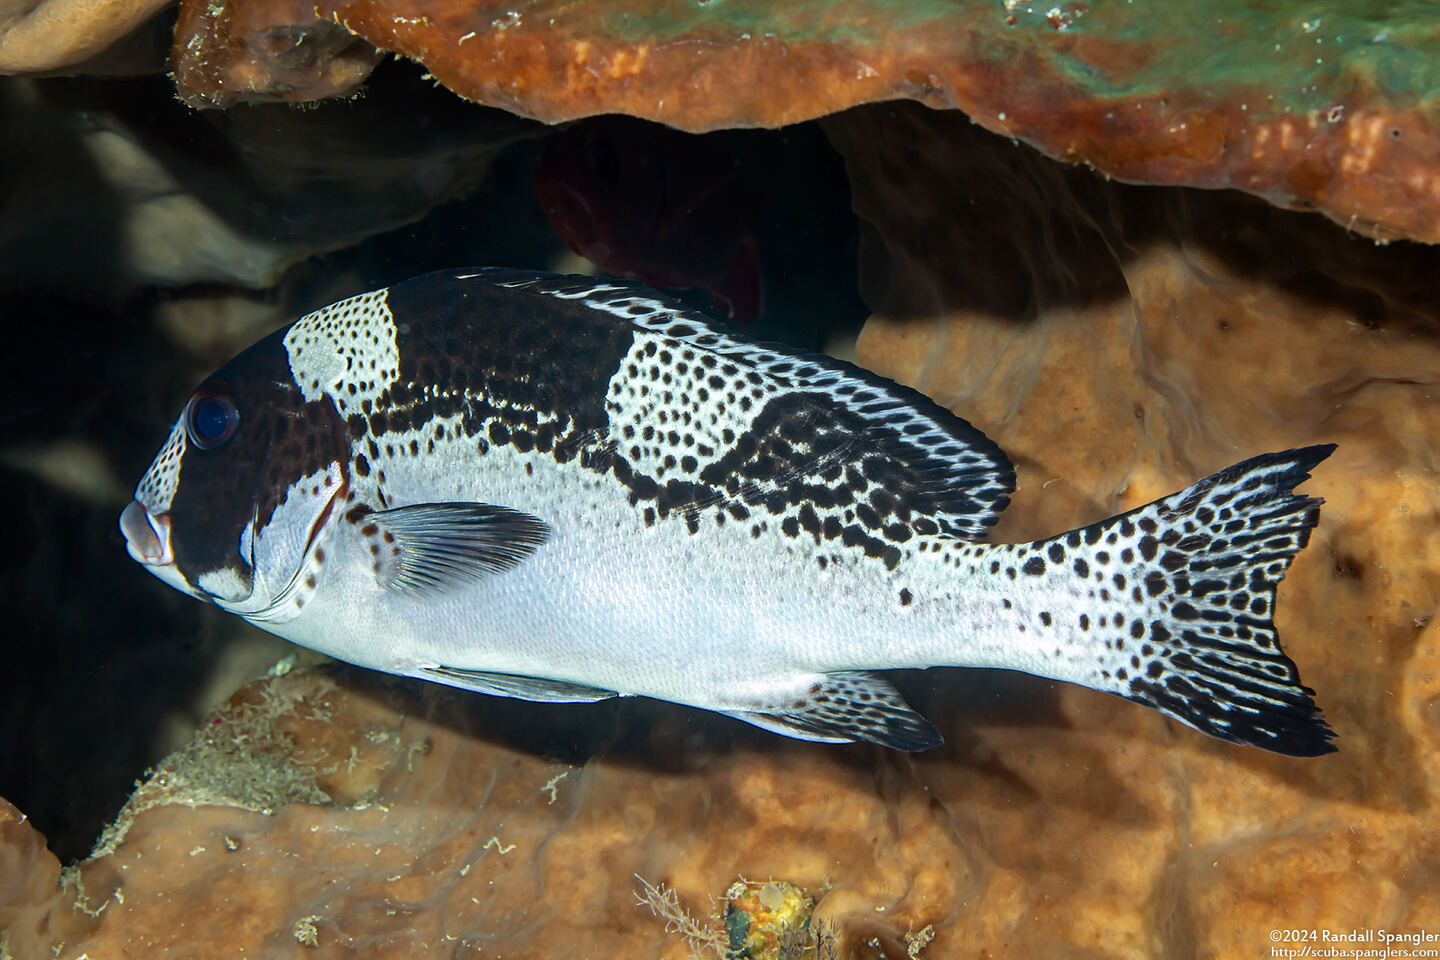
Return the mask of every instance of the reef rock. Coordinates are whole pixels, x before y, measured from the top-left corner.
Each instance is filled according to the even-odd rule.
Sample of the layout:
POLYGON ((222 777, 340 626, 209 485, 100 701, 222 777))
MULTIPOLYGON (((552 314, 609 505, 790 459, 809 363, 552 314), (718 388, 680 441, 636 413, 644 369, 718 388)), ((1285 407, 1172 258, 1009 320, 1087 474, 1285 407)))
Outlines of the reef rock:
POLYGON ((224 4, 183 0, 172 61, 181 98, 195 106, 220 106, 264 100, 302 101, 355 90, 384 49, 415 58, 440 82, 463 97, 549 122, 620 112, 696 132, 726 127, 786 125, 868 102, 908 98, 936 107, 957 107, 990 130, 1027 141, 1053 157, 1084 163, 1125 181, 1240 188, 1283 205, 1313 205, 1348 227, 1375 235, 1440 241, 1440 60, 1434 56, 1440 12, 1400 5, 1389 20, 1324 0, 1276 5, 1220 0, 1168 6, 1160 16, 1147 4, 973 0, 943 4, 811 0, 801 3, 607 0, 584 4, 547 0, 516 8, 490 0, 336 0, 224 4))
MULTIPOLYGON (((856 211, 869 225, 861 290, 876 309, 856 345, 860 363, 926 392, 984 428, 1016 461, 1020 488, 994 534, 1000 540, 1027 540, 1114 515, 1250 454, 1330 440, 1340 446, 1304 489, 1325 499, 1318 528, 1278 593, 1280 636, 1338 732, 1339 754, 1311 764, 1199 742, 1188 732, 1072 687, 1058 691, 1059 715, 1083 721, 1051 745, 1040 742, 1031 715, 985 745, 1029 798, 1050 796, 1054 817, 998 811, 960 768, 929 767, 935 797, 967 796, 955 811, 982 836, 987 855, 1016 865, 1019 903, 1069 918, 1056 942, 1130 944, 1140 954, 1243 955, 1262 951, 1270 927, 1415 930, 1438 916, 1431 878, 1440 862, 1440 624, 1440 563, 1431 547, 1440 533, 1440 407, 1440 319, 1429 280, 1440 268, 1436 251, 1412 246, 1382 249, 1308 216, 1279 212, 1234 195, 1124 187, 1058 167, 942 114, 898 105, 866 108, 824 122, 849 167, 856 211)), ((967 917, 994 916, 995 878, 967 917)), ((977 947, 996 943, 991 919, 977 947)))
POLYGON ((876 105, 825 122, 850 171, 857 211, 868 223, 862 273, 876 312, 858 342, 862 362, 928 392, 987 430, 1016 460, 1020 487, 995 536, 1029 540, 1128 509, 1249 454, 1325 440, 1340 446, 1303 489, 1326 500, 1318 528, 1279 592, 1279 632, 1338 733, 1339 754, 1302 761, 1216 741, 1116 697, 1003 672, 942 670, 899 681, 948 738, 944 747, 918 755, 787 741, 711 715, 647 701, 566 706, 501 701, 339 668, 299 670, 250 685, 142 785, 92 858, 65 872, 13 811, 0 824, 0 924, 14 956, 152 954, 257 955, 315 948, 318 956, 665 956, 748 940, 760 907, 814 899, 815 944, 844 957, 1259 955, 1268 951, 1272 929, 1433 931, 1440 850, 1440 562, 1429 548, 1440 532, 1434 391, 1440 380, 1440 318, 1426 284, 1440 269, 1440 252, 1413 246, 1375 247, 1321 221, 1230 195, 1117 186, 985 135, 956 114, 876 105))
POLYGON ((0 888, 0 938, 16 957, 179 953, 198 958, 283 952, 301 945, 370 957, 459 956, 687 956, 686 933, 714 945, 730 940, 710 903, 732 891, 732 937, 775 947, 786 930, 807 931, 808 891, 825 892, 814 940, 837 948, 844 938, 874 941, 888 956, 905 956, 906 936, 956 910, 955 893, 972 880, 944 809, 929 801, 906 756, 865 747, 828 751, 751 732, 730 723, 692 725, 693 715, 665 706, 648 734, 640 723, 655 718, 644 706, 561 708, 561 743, 583 729, 612 731, 604 758, 558 758, 557 744, 526 730, 556 730, 555 711, 462 695, 430 685, 394 684, 352 671, 298 670, 248 686, 143 783, 90 860, 63 873, 35 831, 7 807, 0 822, 0 860, 12 879, 0 888), (795 878, 798 883, 733 883, 735 876, 795 878))
POLYGON ((171 0, 7 0, 0 4, 0 75, 46 72, 71 67, 105 52, 170 4, 171 0))

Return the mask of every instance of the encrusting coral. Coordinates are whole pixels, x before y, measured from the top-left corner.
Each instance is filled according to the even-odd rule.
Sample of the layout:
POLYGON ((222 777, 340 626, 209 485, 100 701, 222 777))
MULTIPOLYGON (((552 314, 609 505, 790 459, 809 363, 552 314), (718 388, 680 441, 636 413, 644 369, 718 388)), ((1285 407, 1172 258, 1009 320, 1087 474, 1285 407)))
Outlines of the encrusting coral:
POLYGON ((1282 204, 1313 205, 1349 228, 1384 236, 1440 240, 1440 117, 1440 61, 1430 55, 1439 14, 1407 4, 1385 17, 1322 0, 1274 5, 1218 0, 1166 6, 1120 3, 937 2, 729 0, 725 3, 542 0, 519 8, 489 0, 337 0, 228 4, 183 0, 173 54, 178 93, 196 107, 341 95, 354 90, 382 49, 417 59, 444 86, 466 98, 549 122, 620 112, 695 132, 730 127, 779 126, 824 116, 858 104, 903 98, 961 110, 987 129, 1027 141, 1049 154, 1129 181, 1243 189, 1282 204))
MULTIPOLYGON (((379 957, 408 957, 439 948, 460 956, 686 956, 686 943, 636 904, 636 875, 663 877, 690 903, 706 904, 743 863, 764 874, 799 868, 814 890, 828 882, 847 891, 845 911, 861 913, 866 936, 903 952, 905 929, 869 922, 875 906, 892 907, 913 882, 885 862, 901 842, 879 795, 862 802, 853 788, 869 775, 836 767, 824 752, 727 726, 722 731, 691 730, 687 719, 668 709, 651 734, 624 734, 607 758, 578 763, 543 758, 543 744, 496 741, 489 732, 526 718, 495 702, 429 686, 400 685, 352 671, 305 669, 261 680, 243 690, 198 733, 195 743, 151 774, 93 858, 64 875, 29 825, 6 822, 0 832, 0 862, 17 864, 0 906, 0 924, 13 955, 184 951, 198 957, 303 944, 379 957), (807 818, 820 812, 840 819, 819 829, 849 833, 850 853, 796 847, 792 840, 819 839, 807 818), (823 813, 796 791, 825 788, 832 800, 823 813), (260 811, 286 792, 296 799, 268 814, 260 811), (750 844, 766 842, 775 855, 759 858, 750 844), (208 934, 197 940, 195 917, 204 917, 208 934), (799 777, 792 785, 777 762, 799 777)), ((756 927, 757 944, 788 942, 819 945, 797 912, 806 898, 787 883, 741 884, 733 899, 749 917, 767 911, 770 934, 756 927)), ((640 714, 616 721, 611 707, 568 710, 570 730, 634 728, 640 714)), ((535 727, 556 728, 550 715, 535 727)))
MULTIPOLYGON (((353 2, 291 8, 186 3, 177 37, 177 77, 192 103, 323 96, 355 89, 385 48, 413 56, 460 94, 551 121, 618 109, 690 129, 787 122, 886 97, 921 101, 860 106, 821 121, 845 161, 863 237, 859 275, 874 312, 857 343, 862 364, 920 389, 984 429, 1016 462, 1019 488, 994 537, 1026 541, 1111 516, 1253 453, 1331 440, 1340 446, 1302 490, 1325 499, 1319 526, 1279 591, 1279 633, 1338 734, 1338 755, 1302 761, 1218 742, 1117 698, 1011 673, 947 670, 897 679, 948 742, 922 754, 794 742, 677 706, 639 702, 562 706, 490 699, 335 667, 278 672, 241 689, 182 749, 150 772, 88 860, 64 869, 20 811, 0 801, 0 957, 343 955, 415 957, 687 956, 697 945, 733 949, 730 924, 700 920, 673 930, 635 902, 653 895, 697 917, 739 877, 765 878, 731 896, 735 928, 803 893, 816 898, 810 930, 833 930, 836 956, 1232 956, 1265 953, 1273 929, 1427 931, 1440 913, 1440 559, 1440 454, 1440 312, 1433 293, 1440 252, 1401 242, 1381 248, 1334 225, 1233 194, 1126 186, 1045 159, 982 125, 1129 179, 1241 188, 1377 234, 1440 240, 1435 58, 1418 57, 1429 21, 1376 23, 1317 2, 1263 22, 1278 5, 1192 5, 1134 27, 1171 26, 1197 48, 1124 34, 1125 5, 966 3, 879 17, 879 4, 787 5, 792 21, 770 21, 777 4, 659 5, 664 16, 640 25, 621 2, 536 5, 512 16, 501 5, 353 2), (1221 52, 1231 74, 1187 78, 1193 50, 1221 52)), ((476 181, 493 145, 477 141, 436 147, 439 164, 385 222, 402 223, 476 181)), ((402 149, 356 188, 392 199, 417 162, 402 149)), ((301 166, 289 191, 266 194, 294 220, 301 194, 320 194, 301 166)), ((284 132, 256 165, 274 170, 293 142, 284 132)), ((345 136, 297 155, 341 153, 345 136)))
MULTIPOLYGON (((694 132, 744 126, 783 126, 878 100, 913 99, 938 108, 959 108, 988 130, 1027 141, 1048 154, 1128 181, 1242 189, 1280 204, 1315 207, 1348 227, 1380 237, 1440 241, 1440 115, 1440 60, 1431 54, 1439 15, 1433 7, 1405 3, 1384 11, 1321 0, 1276 5, 1220 0, 1171 5, 1161 13, 1145 4, 906 0, 814 0, 776 5, 765 0, 731 0, 725 3, 539 0, 520 9, 492 0, 328 0, 313 4, 279 0, 227 3, 181 0, 171 59, 179 96, 196 107, 271 101, 304 102, 354 93, 388 51, 417 60, 442 84, 462 97, 548 122, 619 112, 694 132)), ((56 70, 98 52, 166 4, 47 0, 0 12, 0 74, 56 70)))
MULTIPOLYGON (((1440 860, 1440 625, 1440 564, 1430 546, 1440 534, 1440 469, 1433 440, 1439 433, 1440 319, 1430 287, 1440 261, 1434 250, 1411 246, 1383 249, 1307 217, 1273 210, 1234 195, 1124 187, 1068 172, 932 111, 900 107, 858 109, 825 124, 848 164, 857 213, 872 226, 861 269, 875 312, 856 345, 861 363, 920 389, 983 427, 1016 461, 1019 490, 994 533, 1001 540, 1026 540, 1115 514, 1248 454, 1330 440, 1340 447, 1304 489, 1325 499, 1317 531, 1279 591, 1280 634, 1339 734, 1340 754, 1312 764, 1194 745, 1184 730, 1154 730, 1151 719, 1067 687, 1054 703, 1062 715, 1114 737, 1108 757, 1037 742, 1029 711, 1013 711, 1014 728, 985 744, 1029 792, 1041 781, 1072 783, 1076 806, 1028 821, 966 804, 966 815, 988 850, 1025 877, 1025 903, 1048 902, 1069 918, 1067 941, 1121 943, 1132 933, 1139 952, 1173 954, 1177 936, 1202 956, 1259 952, 1269 927, 1417 930, 1440 914, 1432 882, 1440 860), (1095 786, 1119 773, 1129 829, 1086 835, 1071 819, 1104 817, 1095 786), (1154 909, 1086 910, 1132 897, 1154 909), (1091 857, 1110 863, 1100 889, 1091 857)), ((983 792, 937 767, 936 795, 983 792)), ((972 906, 978 915, 1005 916, 995 884, 972 906)))

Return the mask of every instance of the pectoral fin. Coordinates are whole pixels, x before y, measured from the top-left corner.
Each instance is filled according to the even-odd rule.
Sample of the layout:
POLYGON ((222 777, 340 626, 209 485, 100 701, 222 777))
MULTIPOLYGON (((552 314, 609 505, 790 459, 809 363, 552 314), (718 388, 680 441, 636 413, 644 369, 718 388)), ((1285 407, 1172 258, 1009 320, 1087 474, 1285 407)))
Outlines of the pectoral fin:
POLYGON ((728 714, 764 729, 799 739, 823 742, 867 741, 898 750, 917 751, 939 746, 944 739, 927 720, 910 708, 888 680, 867 672, 848 671, 822 675, 813 679, 801 697, 779 705, 773 710, 735 711, 728 714))
POLYGON ((398 590, 424 592, 476 581, 514 568, 549 538, 549 526, 537 517, 501 506, 469 502, 417 504, 373 513, 366 520, 376 528, 373 535, 379 548, 377 574, 383 587, 398 590))
POLYGON ((434 681, 486 694, 543 702, 593 702, 619 696, 615 691, 547 678, 466 670, 441 666, 422 668, 422 676, 434 681))

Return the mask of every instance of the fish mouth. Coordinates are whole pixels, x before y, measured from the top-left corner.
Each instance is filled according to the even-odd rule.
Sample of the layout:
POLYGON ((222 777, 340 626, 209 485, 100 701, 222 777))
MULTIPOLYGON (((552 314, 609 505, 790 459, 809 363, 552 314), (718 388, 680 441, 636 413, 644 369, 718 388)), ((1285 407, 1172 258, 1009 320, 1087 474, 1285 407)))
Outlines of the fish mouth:
POLYGON ((149 572, 165 583, 181 592, 204 599, 204 595, 192 586, 176 565, 171 542, 172 523, 168 513, 152 514, 141 502, 133 501, 122 511, 119 521, 120 530, 125 539, 128 553, 149 572))
POLYGON ((174 557, 171 545, 171 522, 168 513, 153 515, 139 501, 133 501, 123 509, 119 519, 119 528, 126 541, 127 549, 131 557, 138 562, 151 567, 167 567, 173 565, 174 557))

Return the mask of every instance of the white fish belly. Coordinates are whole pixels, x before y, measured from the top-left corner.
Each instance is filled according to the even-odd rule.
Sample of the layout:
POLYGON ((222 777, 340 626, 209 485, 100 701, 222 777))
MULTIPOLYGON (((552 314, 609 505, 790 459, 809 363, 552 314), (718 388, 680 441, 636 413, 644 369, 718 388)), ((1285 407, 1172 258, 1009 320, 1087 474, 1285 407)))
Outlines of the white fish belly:
POLYGON ((893 569, 857 550, 802 536, 784 536, 761 509, 742 521, 713 508, 699 512, 696 533, 675 513, 647 527, 614 480, 577 465, 502 448, 491 450, 479 468, 459 456, 392 457, 383 462, 388 489, 426 491, 413 502, 454 500, 493 503, 534 514, 551 526, 551 537, 520 565, 486 580, 424 595, 381 588, 364 543, 342 524, 331 544, 324 583, 299 617, 274 629, 297 643, 361 665, 407 675, 435 666, 545 677, 709 707, 741 709, 773 701, 773 692, 820 672, 956 664, 1027 667, 1041 658, 1016 642, 1015 624, 1027 618, 1033 603, 1018 603, 984 571, 992 547, 935 539, 933 553, 913 550, 893 569), (953 565, 940 561, 942 548, 955 555, 953 565))

